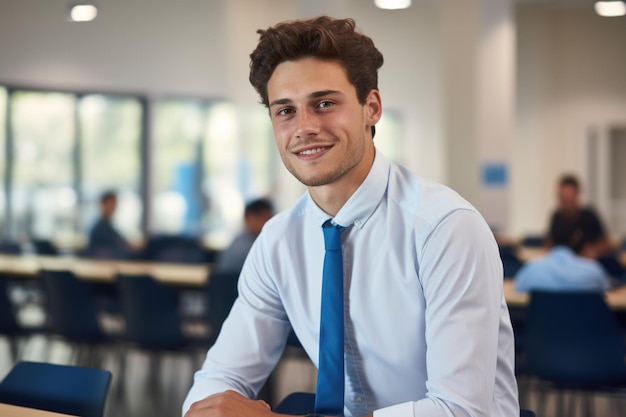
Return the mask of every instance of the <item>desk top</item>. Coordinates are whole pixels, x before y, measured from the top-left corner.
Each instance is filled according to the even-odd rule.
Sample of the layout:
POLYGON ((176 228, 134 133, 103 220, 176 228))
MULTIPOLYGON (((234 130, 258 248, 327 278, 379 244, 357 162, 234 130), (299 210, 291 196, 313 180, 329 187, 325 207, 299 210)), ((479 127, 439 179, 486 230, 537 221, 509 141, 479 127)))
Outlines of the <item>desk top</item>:
POLYGON ((202 286, 207 283, 210 270, 210 264, 187 264, 152 262, 100 260, 66 257, 45 256, 29 255, 25 256, 15 255, 0 255, 0 272, 18 276, 34 278, 41 269, 64 270, 71 270, 78 278, 95 281, 113 282, 118 273, 133 275, 149 274, 158 280, 172 285, 195 286, 202 286))
MULTIPOLYGON (((528 305, 530 297, 528 293, 523 293, 515 291, 514 283, 514 279, 505 279, 503 288, 506 301, 509 307, 524 307, 528 305)), ((608 305, 614 310, 626 310, 626 286, 610 290, 605 293, 605 297, 608 305)))
MULTIPOLYGON (((520 246, 516 251, 517 255, 519 259, 525 262, 536 259, 543 256, 547 253, 547 249, 542 247, 528 247, 520 246)), ((626 267, 626 250, 621 250, 618 254, 617 258, 620 263, 626 267)))
POLYGON ((73 417, 69 415, 36 409, 0 403, 0 415, 4 417, 73 417))

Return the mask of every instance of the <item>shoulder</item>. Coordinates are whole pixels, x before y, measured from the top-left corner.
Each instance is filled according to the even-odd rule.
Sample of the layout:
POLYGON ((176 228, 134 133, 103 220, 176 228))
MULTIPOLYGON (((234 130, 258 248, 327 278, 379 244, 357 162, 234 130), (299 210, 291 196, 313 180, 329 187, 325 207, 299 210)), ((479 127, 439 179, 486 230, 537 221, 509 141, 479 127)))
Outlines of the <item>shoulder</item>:
POLYGON ((389 205, 395 205, 397 209, 414 218, 417 224, 426 225, 435 225, 447 218, 453 213, 460 211, 465 212, 470 212, 477 215, 480 221, 484 221, 476 209, 456 191, 445 185, 416 175, 403 166, 392 164, 388 189, 389 205))

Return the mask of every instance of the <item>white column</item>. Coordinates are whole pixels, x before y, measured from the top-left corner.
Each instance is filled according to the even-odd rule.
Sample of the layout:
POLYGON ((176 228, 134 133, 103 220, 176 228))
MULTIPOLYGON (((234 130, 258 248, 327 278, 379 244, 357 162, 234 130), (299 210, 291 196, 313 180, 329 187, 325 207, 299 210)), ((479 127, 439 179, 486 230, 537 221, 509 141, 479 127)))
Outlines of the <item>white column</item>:
POLYGON ((514 133, 514 114, 515 38, 512 0, 444 0, 441 11, 443 88, 443 108, 447 163, 447 183, 476 206, 496 232, 506 233, 508 226, 510 172, 509 167, 511 141, 514 133))

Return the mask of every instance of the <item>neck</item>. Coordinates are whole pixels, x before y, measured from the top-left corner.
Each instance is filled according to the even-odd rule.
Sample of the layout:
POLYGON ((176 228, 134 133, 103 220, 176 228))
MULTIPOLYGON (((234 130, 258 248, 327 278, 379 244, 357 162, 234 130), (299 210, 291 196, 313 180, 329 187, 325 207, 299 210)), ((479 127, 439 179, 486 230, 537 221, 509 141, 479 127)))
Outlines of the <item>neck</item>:
POLYGON ((315 203, 326 213, 334 217, 364 181, 371 169, 374 161, 374 152, 364 155, 365 163, 360 164, 351 175, 346 175, 334 182, 329 184, 318 186, 311 186, 307 189, 315 203))

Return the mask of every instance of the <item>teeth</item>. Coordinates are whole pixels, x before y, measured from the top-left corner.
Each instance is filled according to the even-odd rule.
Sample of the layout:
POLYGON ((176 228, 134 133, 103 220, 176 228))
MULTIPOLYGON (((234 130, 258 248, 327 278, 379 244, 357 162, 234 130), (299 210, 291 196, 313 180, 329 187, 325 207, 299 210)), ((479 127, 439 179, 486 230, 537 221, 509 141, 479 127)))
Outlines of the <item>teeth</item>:
POLYGON ((301 155, 313 155, 320 152, 324 150, 326 148, 316 148, 314 149, 306 150, 298 153, 301 155))

